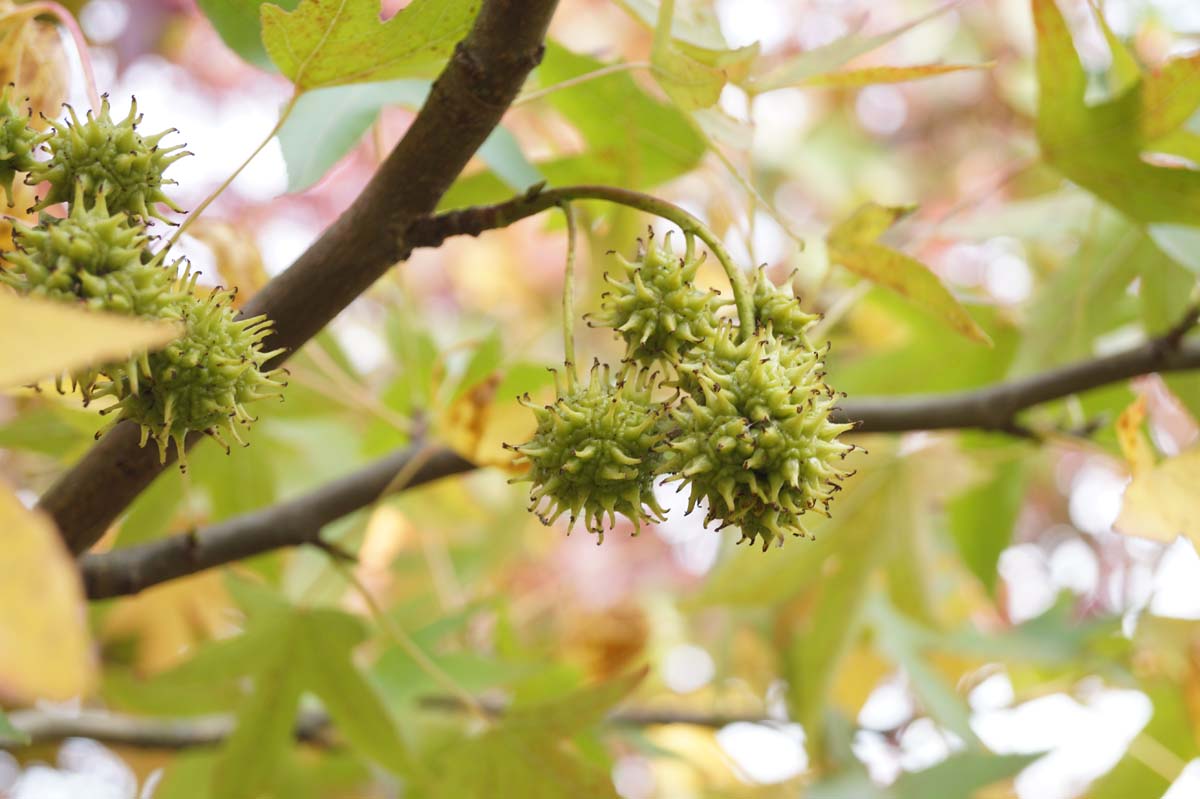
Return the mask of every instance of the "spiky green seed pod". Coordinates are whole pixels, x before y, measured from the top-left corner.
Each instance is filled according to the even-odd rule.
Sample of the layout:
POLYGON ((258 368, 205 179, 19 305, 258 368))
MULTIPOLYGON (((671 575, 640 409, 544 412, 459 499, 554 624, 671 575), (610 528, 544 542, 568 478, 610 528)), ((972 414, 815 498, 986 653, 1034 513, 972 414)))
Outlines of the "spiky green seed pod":
POLYGON ((13 99, 12 92, 13 87, 9 85, 0 92, 0 188, 3 188, 7 205, 13 205, 13 185, 17 174, 30 171, 36 163, 33 154, 38 145, 40 136, 29 124, 31 111, 27 109, 23 114, 13 99))
POLYGON ((511 448, 517 455, 516 464, 529 464, 529 474, 514 481, 531 481, 531 508, 547 526, 566 513, 572 525, 578 519, 602 541, 606 515, 610 526, 620 512, 638 528, 643 520, 659 521, 665 513, 652 494, 658 446, 665 435, 661 429, 662 405, 652 401, 653 376, 639 370, 614 383, 608 365, 594 364, 587 383, 565 392, 560 385, 555 402, 543 407, 532 403, 527 396, 521 401, 534 412, 539 426, 530 442, 511 448))
POLYGON ((626 359, 650 368, 657 362, 676 363, 692 348, 714 333, 717 309, 724 304, 715 292, 699 290, 693 283, 703 258, 685 259, 675 254, 668 233, 661 247, 651 238, 647 247, 641 241, 636 259, 631 262, 618 255, 619 275, 604 274, 611 288, 603 294, 600 312, 589 317, 588 325, 613 328, 627 345, 626 359))
POLYGON ((125 213, 143 219, 154 217, 167 221, 158 208, 159 203, 177 212, 182 211, 163 193, 163 187, 175 183, 164 178, 163 173, 172 163, 189 154, 183 151, 183 145, 160 147, 160 141, 174 129, 144 137, 136 130, 141 118, 133 100, 128 116, 117 122, 111 118, 109 101, 105 95, 98 113, 88 112, 84 120, 80 120, 73 109, 66 107, 71 120, 56 127, 43 138, 51 158, 43 162, 37 162, 29 172, 28 182, 33 185, 47 180, 51 186, 49 193, 34 208, 40 210, 60 202, 74 200, 76 185, 83 186, 85 201, 92 202, 101 191, 105 194, 108 207, 113 213, 125 213))
POLYGON ((829 421, 836 394, 824 383, 820 354, 761 328, 745 341, 735 342, 736 330, 726 327, 712 341, 714 348, 682 366, 694 388, 669 415, 676 429, 666 445, 658 472, 690 489, 689 512, 702 500, 708 504, 708 522, 740 526, 743 540, 761 539, 764 548, 788 535, 806 535, 800 517, 809 510, 824 513, 846 472, 839 461, 853 448, 838 438, 853 426, 829 421))
POLYGON ((772 329, 776 337, 787 339, 795 338, 806 342, 805 332, 822 317, 818 314, 809 314, 801 308, 799 299, 795 297, 790 282, 785 289, 778 287, 767 277, 765 268, 760 268, 756 274, 753 297, 756 321, 758 326, 772 329))
POLYGON ((81 302, 91 309, 156 318, 165 303, 171 301, 177 270, 163 265, 163 254, 151 256, 146 249, 149 239, 143 227, 132 223, 127 214, 110 214, 104 192, 97 193, 89 206, 79 185, 69 215, 57 220, 47 217, 37 228, 15 223, 14 229, 16 249, 4 256, 12 268, 0 273, 0 281, 10 285, 20 292, 60 300, 81 302))
MULTIPOLYGON (((177 303, 166 310, 159 318, 180 320, 186 327, 186 335, 147 357, 148 369, 136 393, 116 381, 96 387, 96 395, 113 395, 119 401, 103 412, 118 412, 117 421, 129 419, 142 426, 142 446, 152 437, 158 445, 160 458, 165 461, 169 444, 174 442, 181 467, 186 468, 184 459, 186 435, 193 432, 204 432, 229 450, 229 440, 245 445, 238 430, 248 428, 254 420, 245 407, 250 401, 282 395, 282 370, 264 371, 265 364, 283 350, 263 351, 262 342, 271 332, 271 322, 263 316, 240 320, 232 306, 233 292, 217 289, 206 298, 177 303)), ((194 277, 184 276, 183 284, 194 283, 194 277)))
MULTIPOLYGON (((4 254, 10 268, 0 270, 0 281, 21 293, 84 305, 89 309, 152 318, 162 317, 163 309, 187 296, 177 289, 177 264, 164 265, 164 254, 151 255, 147 249, 148 237, 141 226, 133 224, 125 214, 109 215, 103 191, 97 194, 91 207, 83 200, 80 186, 68 217, 60 219, 46 217, 37 228, 14 223, 15 250, 4 254)), ((102 373, 115 384, 127 386, 129 391, 137 392, 141 376, 148 374, 149 366, 144 354, 123 362, 77 371, 69 376, 80 390, 86 404, 90 401, 95 383, 102 373)))

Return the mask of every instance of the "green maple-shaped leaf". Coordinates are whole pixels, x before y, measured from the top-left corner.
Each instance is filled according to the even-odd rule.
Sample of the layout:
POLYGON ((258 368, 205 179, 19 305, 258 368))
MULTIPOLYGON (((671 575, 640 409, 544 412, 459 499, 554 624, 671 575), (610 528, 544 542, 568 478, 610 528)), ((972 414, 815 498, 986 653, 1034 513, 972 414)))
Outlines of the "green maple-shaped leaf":
POLYGON ((275 5, 264 5, 261 10, 263 44, 272 61, 295 85, 298 92, 321 87, 373 81, 430 76, 436 73, 455 46, 466 34, 479 9, 479 0, 416 0, 390 19, 381 22, 379 0, 304 0, 294 11, 288 12, 275 5))
POLYGON ((645 675, 645 669, 549 702, 511 710, 502 721, 477 738, 454 745, 446 754, 447 761, 433 771, 439 775, 424 795, 441 799, 483 799, 487 797, 521 797, 525 799, 557 799, 568 796, 577 799, 616 799, 617 795, 608 772, 586 760, 573 750, 570 739, 599 723, 610 710, 635 688, 645 675))
POLYGON ((1036 65, 1039 88, 1037 134, 1045 160, 1064 175, 1136 221, 1149 224, 1200 225, 1200 171, 1179 166, 1165 166, 1155 162, 1154 155, 1192 155, 1200 149, 1200 137, 1181 127, 1200 106, 1200 56, 1175 58, 1155 72, 1130 76, 1129 57, 1118 59, 1125 66, 1123 82, 1129 84, 1114 99, 1090 106, 1087 101, 1088 77, 1072 41, 1071 33, 1055 0, 1032 0, 1038 47, 1036 65))
POLYGON ((185 664, 159 678, 168 685, 183 686, 201 681, 208 685, 249 677, 253 690, 238 707, 236 729, 220 750, 213 769, 214 795, 229 799, 247 799, 268 795, 277 788, 294 741, 298 708, 302 694, 315 694, 332 720, 334 733, 355 752, 397 773, 409 773, 409 755, 382 700, 351 660, 354 649, 367 637, 362 623, 356 618, 334 610, 294 608, 263 592, 238 591, 253 600, 250 621, 243 635, 210 644, 185 664))

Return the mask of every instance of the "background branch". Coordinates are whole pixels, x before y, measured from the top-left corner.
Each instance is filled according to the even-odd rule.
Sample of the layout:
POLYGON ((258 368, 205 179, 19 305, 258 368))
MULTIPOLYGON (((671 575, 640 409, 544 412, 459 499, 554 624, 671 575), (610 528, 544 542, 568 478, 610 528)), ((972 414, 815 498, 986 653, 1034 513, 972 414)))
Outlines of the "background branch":
POLYGON ((418 446, 394 453, 362 469, 294 499, 198 530, 102 554, 83 555, 80 562, 88 598, 99 599, 135 593, 163 582, 281 548, 319 544, 323 526, 368 505, 390 490, 395 477, 420 461, 403 487, 410 488, 475 468, 473 464, 448 449, 432 450, 418 446))
MULTIPOLYGON (((410 128, 358 198, 287 271, 270 282, 245 306, 244 315, 265 314, 275 322, 275 333, 264 344, 264 348, 298 349, 409 250, 402 237, 414 218, 430 213, 511 104, 544 51, 543 39, 558 0, 485 0, 469 34, 456 49, 410 128)), ((38 505, 52 516, 72 552, 82 552, 96 542, 112 522, 164 469, 154 448, 138 447, 138 426, 128 422, 117 425, 45 494, 38 505)))
MULTIPOLYGON (((183 718, 140 717, 99 710, 84 710, 72 715, 34 710, 21 710, 8 713, 12 726, 29 737, 29 745, 51 743, 72 737, 84 737, 110 744, 155 749, 180 749, 218 745, 233 732, 237 722, 233 715, 220 714, 183 718)), ((719 729, 735 722, 770 723, 777 721, 759 716, 702 713, 688 710, 633 709, 612 712, 607 718, 607 723, 619 726, 640 727, 669 724, 686 724, 719 729)), ((328 716, 322 710, 308 709, 300 712, 296 725, 296 736, 301 740, 326 745, 330 743, 332 730, 328 716)), ((425 709, 461 712, 462 704, 449 697, 428 697, 420 703, 425 709)), ((501 717, 507 706, 502 702, 481 699, 481 706, 492 716, 501 717)), ((19 745, 0 739, 0 749, 17 749, 19 745)))

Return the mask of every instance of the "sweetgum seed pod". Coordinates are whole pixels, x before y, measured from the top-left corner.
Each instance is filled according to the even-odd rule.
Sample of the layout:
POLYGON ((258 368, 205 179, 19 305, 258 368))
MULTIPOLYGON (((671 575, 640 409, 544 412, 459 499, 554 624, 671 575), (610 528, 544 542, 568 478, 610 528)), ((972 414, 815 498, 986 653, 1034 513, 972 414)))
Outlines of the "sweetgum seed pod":
MULTIPOLYGON (((98 192, 89 208, 80 185, 68 217, 60 219, 46 218, 36 227, 14 223, 15 250, 4 254, 10 268, 0 271, 0 282, 9 285, 22 294, 81 304, 89 309, 152 318, 161 317, 166 307, 184 297, 176 288, 176 265, 164 266, 164 254, 151 255, 147 249, 149 239, 142 227, 133 223, 125 214, 110 215, 103 192, 98 192)), ((91 400, 93 388, 100 374, 136 393, 140 378, 149 372, 148 362, 143 354, 124 362, 74 372, 70 378, 81 389, 85 404, 91 400)))
POLYGON ((821 318, 819 314, 811 314, 804 311, 801 307, 799 299, 794 296, 790 280, 785 289, 775 286, 767 276, 765 267, 760 267, 756 273, 753 297, 756 322, 759 327, 771 327, 776 337, 787 339, 795 338, 803 340, 803 346, 811 348, 805 337, 807 330, 821 318))
POLYGON ((189 154, 183 151, 184 144, 161 148, 160 143, 173 129, 144 137, 136 130, 140 119, 137 113, 136 100, 132 101, 129 114, 120 121, 113 121, 108 99, 105 95, 98 113, 88 112, 84 120, 80 120, 73 109, 66 106, 71 121, 58 125, 41 139, 50 155, 49 160, 34 163, 26 180, 32 185, 46 181, 52 186, 46 197, 34 207, 37 211, 61 202, 74 200, 76 186, 82 186, 84 199, 90 203, 102 191, 106 196, 108 208, 115 213, 125 213, 143 219, 154 217, 167 221, 158 208, 159 203, 177 212, 182 211, 163 193, 163 187, 175 183, 164 178, 163 173, 172 163, 189 154))
POLYGON ((708 505, 708 522, 740 526, 743 540, 761 539, 764 549, 788 535, 807 535, 800 518, 807 511, 823 512, 847 473, 840 460, 853 448, 838 438, 853 426, 829 421, 836 395, 824 382, 819 354, 794 339, 780 339, 768 328, 760 328, 748 340, 736 341, 736 329, 726 325, 712 340, 713 348, 680 365, 695 390, 669 413, 676 430, 665 445, 658 472, 690 489, 688 513, 702 501, 708 505))
POLYGON ((659 362, 675 364, 691 349, 713 334, 717 309, 724 304, 714 292, 701 291, 693 283, 703 258, 686 260, 675 254, 668 233, 660 247, 651 236, 648 246, 640 242, 637 257, 631 262, 617 254, 618 274, 604 276, 611 288, 603 295, 599 313, 589 316, 589 325, 612 328, 627 343, 626 359, 649 369, 659 362))
POLYGON ((630 519, 638 530, 642 521, 658 521, 665 514, 652 494, 658 446, 663 439, 660 408, 652 400, 653 375, 636 370, 614 384, 609 367, 595 363, 586 384, 565 392, 559 385, 555 402, 542 408, 523 397, 522 402, 534 412, 539 426, 530 442, 511 448, 517 455, 516 464, 529 464, 528 474, 513 481, 531 481, 531 508, 547 526, 566 513, 572 525, 579 520, 602 541, 606 517, 610 527, 619 513, 630 519))
POLYGON ((13 205, 13 187, 17 173, 28 173, 36 164, 33 154, 38 145, 40 136, 29 124, 31 110, 27 109, 23 114, 13 100, 13 87, 11 84, 0 91, 0 186, 3 190, 8 207, 13 205))
POLYGON ((149 317, 157 317, 165 304, 172 301, 172 288, 176 281, 175 268, 163 267, 163 254, 151 255, 147 249, 149 238, 144 229, 123 213, 110 213, 104 191, 96 193, 90 204, 86 201, 83 187, 79 184, 68 216, 61 219, 46 218, 36 228, 15 222, 14 231, 15 250, 5 255, 12 268, 0 274, 0 279, 20 292, 65 301, 78 301, 92 309, 149 317))
MULTIPOLYGON (((201 300, 193 296, 168 308, 161 318, 184 322, 186 335, 148 356, 148 373, 137 392, 128 392, 116 381, 97 387, 96 394, 117 396, 119 402, 105 410, 118 413, 116 421, 129 419, 142 426, 142 446, 152 438, 158 446, 161 461, 165 461, 169 445, 174 442, 181 467, 185 469, 185 439, 190 432, 204 432, 228 450, 230 441, 245 445, 239 431, 248 428, 254 420, 245 405, 256 400, 282 396, 283 370, 264 371, 265 364, 284 350, 264 351, 261 344, 271 331, 271 322, 262 316, 240 320, 232 306, 233 292, 217 289, 201 300)), ((180 282, 194 284, 194 276, 185 275, 180 282)))

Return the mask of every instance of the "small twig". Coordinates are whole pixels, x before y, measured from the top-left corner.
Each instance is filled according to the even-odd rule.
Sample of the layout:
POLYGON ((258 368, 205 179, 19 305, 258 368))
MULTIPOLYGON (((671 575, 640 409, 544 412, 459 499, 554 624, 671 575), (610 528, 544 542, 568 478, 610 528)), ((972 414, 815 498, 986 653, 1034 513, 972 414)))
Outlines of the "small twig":
POLYGON ((404 232, 401 239, 406 255, 413 248, 439 245, 449 237, 459 235, 477 235, 483 231, 504 227, 572 200, 599 200, 637 209, 674 223, 685 235, 692 234, 706 245, 721 265, 731 285, 742 337, 751 336, 755 328, 755 317, 752 292, 744 270, 737 265, 719 237, 701 220, 677 205, 653 196, 632 190, 602 185, 577 185, 546 189, 540 184, 530 188, 525 194, 496 205, 474 207, 416 219, 404 232))
POLYGON ((1200 303, 1191 306, 1180 320, 1158 339, 1163 348, 1167 350, 1178 350, 1184 338, 1200 321, 1200 303))
POLYGON ((357 555, 338 544, 319 537, 310 543, 312 546, 328 555, 332 560, 356 566, 359 562, 357 555))

